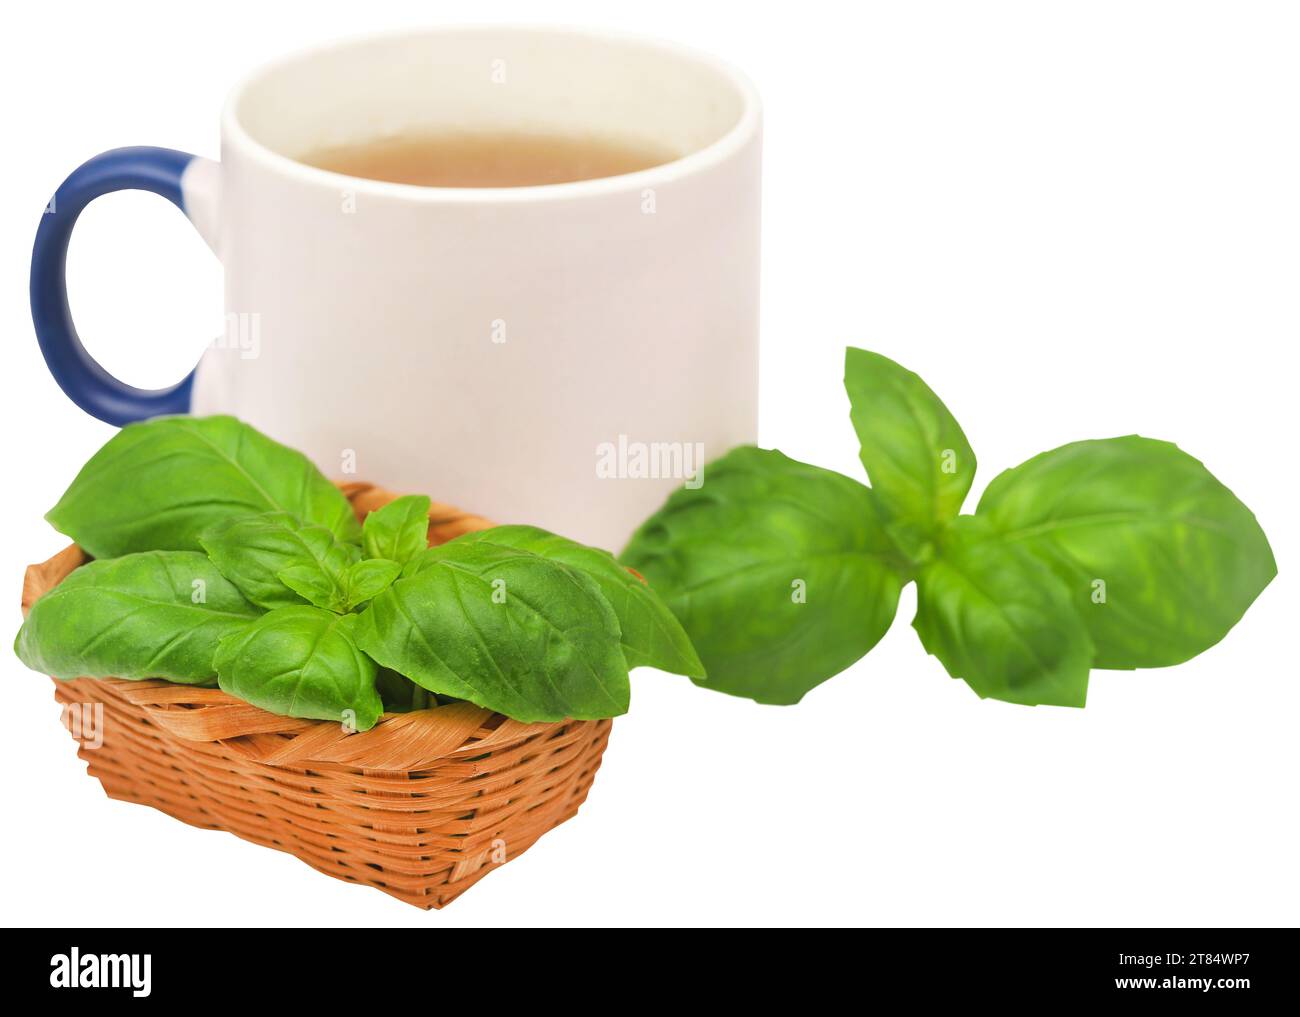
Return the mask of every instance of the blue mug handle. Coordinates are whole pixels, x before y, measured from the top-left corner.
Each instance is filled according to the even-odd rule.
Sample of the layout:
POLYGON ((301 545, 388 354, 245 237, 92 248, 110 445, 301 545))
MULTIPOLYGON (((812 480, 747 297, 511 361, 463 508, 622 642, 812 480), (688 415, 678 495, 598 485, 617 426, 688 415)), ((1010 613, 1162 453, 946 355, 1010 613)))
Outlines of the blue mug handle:
POLYGON ((143 146, 116 149, 97 155, 77 168, 58 188, 38 227, 33 248, 30 281, 30 303, 37 339, 50 371, 61 388, 78 406, 101 420, 118 426, 157 415, 189 412, 194 372, 170 388, 155 390, 136 389, 112 376, 86 351, 76 331, 69 307, 66 288, 66 257, 72 231, 81 212, 93 199, 116 190, 137 189, 159 194, 186 212, 182 188, 182 175, 195 156, 170 149, 143 146))

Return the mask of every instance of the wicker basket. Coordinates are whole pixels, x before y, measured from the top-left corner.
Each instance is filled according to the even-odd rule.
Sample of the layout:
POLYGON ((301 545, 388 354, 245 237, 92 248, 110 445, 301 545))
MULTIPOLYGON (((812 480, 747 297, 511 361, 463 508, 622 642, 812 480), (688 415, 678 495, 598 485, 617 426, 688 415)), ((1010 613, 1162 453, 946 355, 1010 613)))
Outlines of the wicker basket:
MULTIPOLYGON (((609 720, 526 725, 464 702, 406 714, 385 714, 370 731, 348 734, 337 723, 281 718, 219 691, 158 681, 81 678, 54 682, 66 725, 74 729, 90 705, 102 704, 102 724, 92 737, 83 729, 78 753, 112 798, 149 805, 194 826, 228 831, 249 841, 288 852, 329 876, 372 886, 423 909, 442 907, 500 864, 518 856, 546 832, 575 814, 588 793, 612 727, 609 720)), ((87 559, 75 544, 26 572, 23 611, 87 559)), ((431 510, 429 543, 436 544, 491 524, 485 520, 436 503, 431 510)), ((367 484, 342 484, 359 517, 391 500, 395 495, 367 484)))

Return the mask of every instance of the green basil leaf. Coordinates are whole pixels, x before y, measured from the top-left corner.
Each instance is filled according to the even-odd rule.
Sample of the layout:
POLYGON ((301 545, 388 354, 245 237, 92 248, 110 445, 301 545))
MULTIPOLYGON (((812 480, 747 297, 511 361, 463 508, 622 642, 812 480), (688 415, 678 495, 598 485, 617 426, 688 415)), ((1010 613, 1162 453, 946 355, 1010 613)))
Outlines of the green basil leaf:
MULTIPOLYGON (((705 677, 705 669, 679 621, 649 585, 635 576, 607 551, 585 545, 536 527, 520 525, 510 525, 464 534, 453 543, 486 543, 525 550, 583 571, 596 582, 618 617, 624 654, 629 667, 647 666, 694 677, 705 677)), ((427 553, 436 554, 436 548, 427 553)))
POLYGON ((1029 705, 1084 706, 1093 651, 1092 643, 1065 586, 1048 568, 1026 552, 990 539, 982 523, 966 516, 958 518, 945 538, 942 554, 921 568, 917 577, 917 612, 913 624, 926 650, 938 658, 952 678, 962 678, 982 697, 1029 705))
POLYGON ((404 564, 428 547, 429 513, 432 499, 423 495, 408 495, 399 497, 367 515, 363 525, 363 544, 367 558, 385 559, 404 564))
POLYGON ((90 459, 46 519, 98 559, 146 550, 200 550, 199 535, 230 517, 273 511, 289 511, 308 523, 322 525, 341 540, 359 541, 361 529, 346 498, 304 455, 275 442, 230 416, 201 417, 174 416, 127 424, 90 459))
POLYGON ((1170 443, 1134 436, 1071 443, 1035 457, 995 478, 983 495, 977 511, 1008 545, 1031 551, 1060 575, 1096 646, 1096 667, 1118 669, 1174 665, 1193 657, 1222 639, 1276 574, 1276 565, 1267 539, 1251 511, 1200 462, 1170 443))
POLYGON ((221 523, 201 535, 200 542, 220 571, 252 601, 266 608, 301 605, 304 601, 325 609, 343 611, 347 597, 345 577, 350 566, 360 558, 360 549, 354 544, 339 542, 327 528, 304 523, 290 513, 274 512, 233 519, 221 523))
POLYGON ((294 595, 277 604, 267 605, 271 607, 288 606, 300 606, 306 603, 336 613, 343 613, 347 610, 345 594, 338 579, 326 576, 317 566, 300 564, 287 567, 275 575, 283 588, 294 595))
POLYGON ((344 577, 344 585, 346 592, 344 610, 352 610, 372 599, 390 586, 401 574, 402 566, 394 561, 383 559, 366 559, 355 563, 350 567, 344 577))
POLYGON ((846 350, 845 383, 851 405, 851 420, 860 441, 860 457, 899 545, 913 554, 941 525, 957 515, 976 473, 976 457, 963 431, 945 405, 919 376, 881 355, 851 347, 846 350))
POLYGON ((358 642, 380 664, 400 672, 428 690, 466 700, 524 722, 610 717, 627 712, 630 694, 627 665, 620 646, 618 619, 593 579, 578 570, 524 551, 490 545, 454 542, 441 547, 442 554, 414 574, 400 579, 373 600, 360 619, 358 642))
POLYGON ((261 613, 199 552, 152 552, 95 561, 82 565, 34 604, 15 642, 15 652, 29 668, 61 679, 84 676, 135 679, 162 678, 188 684, 212 684, 218 677, 212 661, 220 639, 244 627, 261 613))
POLYGON ((389 668, 379 667, 377 672, 376 687, 380 695, 386 712, 410 712, 439 706, 438 698, 432 693, 389 668))
POLYGON ((358 648, 353 634, 360 616, 335 614, 313 606, 279 607, 221 641, 215 660, 221 690, 277 715, 339 722, 364 731, 373 726, 384 710, 376 685, 376 664, 358 648))
POLYGON ((620 560, 643 573, 680 620, 709 673, 698 685, 767 703, 788 704, 859 659, 878 642, 892 622, 906 569, 886 535, 872 489, 839 474, 792 460, 778 452, 742 446, 707 466, 702 487, 678 489, 633 537, 620 560))

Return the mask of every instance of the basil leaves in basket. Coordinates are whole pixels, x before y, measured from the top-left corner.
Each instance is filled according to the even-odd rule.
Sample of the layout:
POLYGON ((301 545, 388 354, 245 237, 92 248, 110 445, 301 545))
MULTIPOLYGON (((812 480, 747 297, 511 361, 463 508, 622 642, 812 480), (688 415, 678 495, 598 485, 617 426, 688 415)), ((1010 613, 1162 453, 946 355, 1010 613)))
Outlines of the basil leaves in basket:
POLYGON ((1134 436, 1077 442, 1041 454, 993 479, 971 515, 958 514, 976 476, 975 453, 952 413, 917 375, 881 355, 849 348, 844 371, 852 418, 871 486, 752 446, 734 450, 705 469, 705 484, 677 490, 634 536, 620 559, 644 575, 682 622, 709 673, 696 684, 767 703, 792 703, 867 653, 890 626, 902 586, 917 582, 916 630, 925 649, 981 696, 1018 703, 1084 706, 1091 668, 1128 669, 1174 665, 1195 656, 1224 637, 1277 572, 1271 549, 1253 514, 1197 460, 1170 443, 1134 436))
POLYGON ((27 666, 57 677, 159 678, 212 686, 271 712, 369 729, 384 712, 423 708, 441 697, 463 699, 526 722, 604 718, 627 712, 630 667, 645 665, 702 678, 705 671, 679 622, 649 587, 604 552, 531 527, 501 527, 467 535, 439 548, 428 548, 429 497, 401 496, 358 522, 346 497, 304 457, 231 417, 165 417, 126 426, 95 454, 46 518, 97 559, 80 567, 34 604, 14 646, 27 666))

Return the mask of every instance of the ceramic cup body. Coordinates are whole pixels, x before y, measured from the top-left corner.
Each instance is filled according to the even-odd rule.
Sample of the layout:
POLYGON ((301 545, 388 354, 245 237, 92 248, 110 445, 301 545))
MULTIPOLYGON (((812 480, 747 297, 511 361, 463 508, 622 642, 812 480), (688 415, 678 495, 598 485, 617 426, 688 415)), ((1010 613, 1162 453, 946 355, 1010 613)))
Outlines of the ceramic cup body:
POLYGON ((223 114, 221 160, 191 159, 180 168, 179 202, 220 259, 225 273, 227 330, 167 404, 126 416, 159 412, 232 413, 312 457, 329 476, 370 479, 398 491, 423 492, 502 522, 528 522, 615 550, 676 485, 698 481, 701 463, 756 437, 760 165, 760 120, 757 96, 743 77, 708 58, 667 44, 603 34, 533 29, 474 28, 360 40, 292 57, 257 73, 235 90, 223 114), (432 188, 360 179, 312 168, 299 160, 314 149, 399 134, 446 130, 521 131, 643 140, 682 154, 674 162, 623 176, 544 186, 509 188, 432 188))

